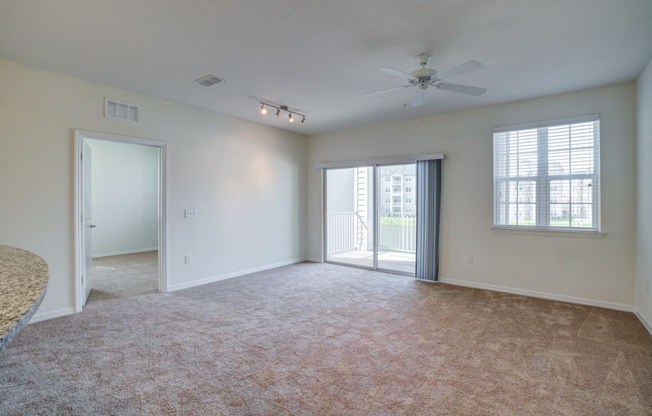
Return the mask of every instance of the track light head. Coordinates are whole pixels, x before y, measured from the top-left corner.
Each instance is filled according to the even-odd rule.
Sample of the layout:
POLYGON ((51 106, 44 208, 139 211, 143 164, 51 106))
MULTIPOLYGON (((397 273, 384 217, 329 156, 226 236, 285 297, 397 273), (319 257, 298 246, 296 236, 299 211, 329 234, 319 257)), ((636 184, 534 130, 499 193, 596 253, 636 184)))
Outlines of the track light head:
POLYGON ((280 109, 277 108, 277 110, 275 114, 275 118, 278 118, 280 113, 280 109))
POLYGON ((264 103, 261 103, 261 107, 260 111, 262 115, 266 115, 267 113, 267 108, 266 108, 264 103))
POLYGON ((302 125, 303 125, 306 119, 305 115, 304 117, 303 115, 302 118, 299 124, 302 125))
POLYGON ((291 124, 292 122, 293 124, 294 120, 292 113, 289 113, 288 116, 288 120, 291 124))

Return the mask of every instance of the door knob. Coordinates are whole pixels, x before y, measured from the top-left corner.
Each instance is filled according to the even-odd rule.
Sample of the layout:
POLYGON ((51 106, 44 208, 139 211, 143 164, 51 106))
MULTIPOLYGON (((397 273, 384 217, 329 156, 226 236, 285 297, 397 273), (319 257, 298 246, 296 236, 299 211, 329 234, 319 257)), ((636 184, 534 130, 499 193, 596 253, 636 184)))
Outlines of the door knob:
POLYGON ((91 230, 92 228, 96 228, 97 226, 98 225, 91 224, 90 226, 91 230))

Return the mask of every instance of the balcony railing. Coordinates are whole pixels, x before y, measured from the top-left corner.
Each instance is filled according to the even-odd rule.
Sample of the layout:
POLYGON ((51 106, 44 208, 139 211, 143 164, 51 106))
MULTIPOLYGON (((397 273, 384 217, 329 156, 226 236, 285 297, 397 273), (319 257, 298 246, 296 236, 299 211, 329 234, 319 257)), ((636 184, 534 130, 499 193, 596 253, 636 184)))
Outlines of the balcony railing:
POLYGON ((393 217, 380 217, 379 246, 380 250, 385 251, 416 252, 416 218, 412 217, 397 216, 393 217))
POLYGON ((356 247, 356 212, 341 212, 339 213, 329 213, 327 216, 327 254, 331 254, 345 251, 354 250, 356 247))
MULTIPOLYGON (((327 213, 327 254, 331 254, 354 250, 367 250, 367 247, 360 247, 361 242, 359 240, 362 235, 366 236, 365 241, 372 237, 368 234, 367 226, 363 220, 356 212, 327 213)), ((389 251, 409 252, 414 253, 416 249, 416 219, 412 217, 393 216, 395 217, 380 217, 380 237, 379 244, 380 250, 389 251)))

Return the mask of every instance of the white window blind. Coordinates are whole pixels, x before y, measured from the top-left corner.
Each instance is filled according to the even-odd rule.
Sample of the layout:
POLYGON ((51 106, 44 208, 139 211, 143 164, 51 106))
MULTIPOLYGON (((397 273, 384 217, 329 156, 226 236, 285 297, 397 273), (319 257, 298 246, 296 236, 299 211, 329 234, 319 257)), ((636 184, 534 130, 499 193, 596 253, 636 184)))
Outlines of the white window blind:
POLYGON ((494 226, 526 229, 600 231, 600 189, 599 115, 590 115, 569 119, 494 129, 494 226))

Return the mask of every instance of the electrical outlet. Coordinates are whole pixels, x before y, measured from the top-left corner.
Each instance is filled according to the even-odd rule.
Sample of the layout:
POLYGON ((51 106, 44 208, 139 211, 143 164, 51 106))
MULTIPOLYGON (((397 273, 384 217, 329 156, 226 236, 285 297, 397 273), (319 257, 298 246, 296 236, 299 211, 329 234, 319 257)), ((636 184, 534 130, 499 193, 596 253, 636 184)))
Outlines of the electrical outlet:
POLYGON ((467 260, 467 264, 473 264, 473 256, 468 256, 467 260))
POLYGON ((184 259, 185 263, 186 264, 190 264, 192 263, 192 259, 190 255, 185 255, 184 259))
POLYGON ((189 219, 196 219, 198 216, 198 210, 194 209, 188 209, 184 210, 184 218, 189 219))

